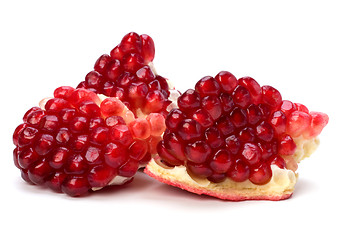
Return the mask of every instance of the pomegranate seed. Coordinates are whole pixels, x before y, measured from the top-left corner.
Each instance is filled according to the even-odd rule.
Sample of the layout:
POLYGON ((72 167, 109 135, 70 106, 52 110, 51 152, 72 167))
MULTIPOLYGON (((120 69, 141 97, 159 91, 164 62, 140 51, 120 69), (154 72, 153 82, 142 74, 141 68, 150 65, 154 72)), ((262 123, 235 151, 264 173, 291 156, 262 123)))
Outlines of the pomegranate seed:
POLYGON ((264 142, 269 142, 273 139, 274 135, 274 131, 271 125, 268 123, 264 121, 263 122, 259 124, 256 128, 257 137, 261 140, 266 141, 264 142))
POLYGON ((79 154, 74 154, 68 158, 65 166, 64 171, 67 174, 84 174, 87 169, 87 165, 85 159, 79 154))
POLYGON ((68 100, 72 93, 73 93, 74 89, 73 87, 67 86, 63 86, 56 88, 54 91, 54 98, 61 98, 67 100, 68 100))
POLYGON ((272 165, 277 165, 279 168, 284 169, 286 168, 286 164, 283 158, 279 156, 274 156, 269 159, 269 163, 272 165))
POLYGON ((54 152, 52 157, 49 162, 49 164, 52 168, 57 169, 58 169, 62 168, 66 161, 69 155, 69 150, 67 148, 63 147, 58 147, 54 152))
POLYGON ((234 90, 232 94, 233 99, 235 104, 240 107, 244 108, 251 104, 251 96, 248 90, 244 87, 240 85, 238 85, 234 90))
POLYGON ((233 109, 235 105, 232 97, 229 95, 225 93, 223 93, 220 95, 220 99, 223 111, 226 113, 228 113, 233 109))
POLYGON ((40 124, 41 120, 45 115, 45 112, 41 110, 36 110, 38 111, 34 111, 28 114, 25 119, 27 120, 25 122, 31 125, 36 127, 40 124))
POLYGON ((108 139, 109 133, 109 129, 105 127, 98 127, 94 129, 93 130, 90 134, 90 139, 89 139, 92 144, 97 145, 101 145, 105 143, 108 139))
POLYGON ((207 113, 211 116, 213 120, 216 120, 221 116, 222 112, 222 108, 221 103, 218 97, 214 96, 207 96, 202 99, 202 108, 207 111, 207 113))
POLYGON ((249 127, 246 127, 240 131, 238 136, 241 141, 244 142, 254 142, 256 137, 256 133, 255 130, 249 127))
POLYGON ((37 140, 37 142, 34 149, 36 153, 42 156, 46 155, 47 154, 53 149, 55 141, 53 136, 48 134, 42 134, 37 140))
POLYGON ((234 135, 232 135, 228 137, 225 139, 226 148, 234 155, 237 154, 240 149, 241 145, 240 140, 234 135))
POLYGON ((200 106, 200 97, 198 93, 191 89, 189 89, 178 98, 178 105, 181 111, 185 111, 183 112, 189 111, 193 111, 199 108, 200 106))
POLYGON ((63 192, 71 196, 75 197, 83 195, 88 192, 89 188, 89 186, 88 182, 86 178, 82 176, 69 176, 64 180, 62 185, 61 188, 63 192))
POLYGON ((164 144, 165 148, 169 151, 169 153, 180 160, 184 161, 187 159, 184 152, 184 143, 179 139, 175 133, 169 133, 171 134, 166 134, 164 137, 164 144))
POLYGON ((145 64, 146 64, 153 61, 155 53, 155 50, 154 43, 151 37, 145 34, 141 34, 143 35, 140 35, 142 43, 142 56, 145 60, 145 64))
POLYGON ((85 155, 85 159, 89 165, 99 164, 102 163, 102 158, 101 149, 100 149, 96 147, 91 146, 86 150, 85 155))
POLYGON ((138 119, 133 120, 130 124, 129 122, 129 128, 133 137, 139 139, 146 139, 150 136, 151 132, 151 129, 149 124, 147 120, 138 118, 138 119))
POLYGON ((281 107, 281 111, 286 115, 287 118, 292 112, 297 110, 296 106, 290 101, 286 100, 283 100, 281 107))
POLYGON ((106 69, 108 65, 111 60, 110 56, 106 54, 104 54, 98 58, 94 66, 94 70, 98 72, 99 73, 103 73, 105 69, 106 69))
POLYGON ((254 125, 258 123, 262 118, 262 113, 258 106, 253 104, 251 104, 247 109, 247 115, 248 123, 252 125, 254 125))
POLYGON ((143 66, 144 62, 143 58, 138 54, 134 53, 130 53, 124 57, 122 61, 124 69, 130 72, 135 72, 143 66))
POLYGON ((260 148, 262 159, 265 160, 271 157, 272 156, 277 154, 277 150, 278 146, 277 142, 258 142, 258 147, 260 148))
POLYGON ((199 93, 201 97, 204 97, 210 95, 218 95, 220 92, 220 88, 219 84, 215 79, 210 76, 207 76, 199 80, 195 86, 195 90, 199 93))
POLYGON ((262 99, 264 103, 269 105, 272 109, 276 110, 280 107, 282 103, 282 99, 281 95, 278 90, 270 86, 263 86, 262 89, 262 99))
POLYGON ((220 132, 225 136, 229 135, 234 132, 235 129, 234 124, 233 124, 228 116, 224 116, 220 118, 216 124, 217 127, 220 132))
POLYGON ((272 174, 271 168, 266 164, 265 163, 256 168, 255 168, 251 170, 249 180, 253 183, 259 185, 263 185, 267 183, 271 180, 272 174))
POLYGON ((160 91, 156 90, 157 91, 152 91, 147 93, 145 100, 145 104, 144 108, 145 108, 144 112, 148 113, 157 112, 161 111, 164 105, 165 101, 166 100, 164 96, 160 91))
POLYGON ((291 136, 287 135, 284 135, 280 138, 279 143, 279 148, 278 150, 279 154, 284 155, 290 155, 294 154, 296 149, 296 145, 294 141, 291 136))
POLYGON ((112 127, 119 124, 123 124, 125 123, 124 119, 120 116, 109 116, 111 117, 107 117, 105 120, 105 125, 108 127, 112 127))
POLYGON ((227 174, 227 176, 236 182, 242 182, 248 179, 250 174, 250 170, 249 166, 239 159, 237 159, 234 164, 231 168, 227 174))
POLYGON ((209 167, 204 164, 197 164, 190 162, 188 162, 186 166, 187 166, 188 170, 196 176, 203 178, 206 178, 212 175, 213 173, 213 172, 209 167))
POLYGON ((275 131, 278 136, 284 133, 286 129, 286 118, 285 114, 281 111, 277 111, 273 113, 270 120, 270 124, 271 124, 275 131))
POLYGON ((101 111, 104 116, 107 117, 115 115, 121 115, 123 112, 125 107, 123 103, 119 100, 115 98, 111 97, 103 100, 100 106, 101 111))
POLYGON ((200 124, 194 120, 190 119, 186 119, 181 122, 180 123, 178 129, 178 133, 181 139, 185 141, 190 141, 195 140, 200 138, 202 134, 202 128, 200 124))
POLYGON ((176 130, 182 120, 184 120, 184 116, 182 111, 178 109, 173 109, 168 115, 165 122, 166 122, 166 127, 170 130, 176 130))
POLYGON ((245 162, 249 164, 249 165, 253 165, 253 166, 259 163, 261 159, 261 152, 258 146, 252 143, 248 143, 244 144, 241 154, 241 156, 245 162))
POLYGON ((220 71, 215 77, 216 81, 220 84, 221 88, 228 93, 232 93, 232 92, 237 85, 237 80, 234 75, 233 76, 230 72, 224 71, 220 71))
POLYGON ((24 124, 20 124, 15 130, 13 134, 12 140, 13 138, 13 144, 17 146, 18 145, 18 141, 20 133, 27 127, 27 124, 26 124, 22 123, 24 124))
POLYGON ((65 108, 69 108, 71 107, 68 101, 65 100, 61 98, 53 98, 49 100, 48 100, 45 105, 45 110, 49 112, 50 113, 57 112, 65 108))
POLYGON ((134 84, 133 82, 129 88, 129 97, 136 107, 141 107, 144 103, 146 97, 148 93, 148 86, 146 83, 142 82, 135 82, 134 84))
POLYGON ((205 140, 210 147, 213 148, 218 148, 222 146, 224 142, 221 135, 220 131, 215 127, 211 127, 211 128, 206 129, 205 134, 205 140))
POLYGON ((53 132, 57 130, 59 126, 59 120, 57 116, 53 115, 44 115, 41 120, 39 126, 40 129, 44 131, 51 132, 53 132))
POLYGON ((102 165, 97 165, 90 169, 89 173, 87 177, 89 185, 92 187, 105 187, 117 174, 117 172, 115 170, 115 169, 102 165))
POLYGON ((102 88, 103 81, 102 76, 99 72, 95 71, 92 71, 88 73, 85 78, 85 86, 86 84, 87 88, 91 88, 98 89, 102 88))
POLYGON ((189 144, 185 147, 185 154, 188 160, 192 162, 197 163, 199 164, 204 162, 207 160, 211 153, 211 149, 205 142, 201 141, 196 141, 196 142, 189 144))
POLYGON ((60 128, 56 135, 56 142, 59 144, 64 145, 62 144, 66 145, 69 141, 71 139, 71 135, 70 131, 66 128, 60 128))
POLYGON ((38 130, 32 127, 27 127, 21 131, 18 137, 18 146, 20 147, 24 147, 32 144, 35 140, 37 136, 38 132, 38 130))
POLYGON ((255 104, 256 104, 260 103, 262 96, 262 91, 260 86, 253 78, 249 77, 244 77, 239 79, 238 80, 238 84, 243 87, 246 88, 252 98, 252 102, 255 104))
POLYGON ((309 114, 309 112, 308 108, 304 105, 299 103, 295 103, 296 109, 299 111, 304 112, 309 114))
POLYGON ((136 140, 129 146, 128 151, 128 156, 132 159, 138 161, 142 159, 146 154, 148 150, 148 146, 146 142, 141 140, 136 140))
POLYGON ((31 182, 38 185, 44 183, 44 179, 50 174, 51 170, 51 168, 45 158, 35 164, 35 166, 29 168, 28 172, 28 176, 31 182))
POLYGON ((18 163, 21 168, 26 169, 27 169, 33 164, 40 159, 37 153, 31 148, 28 148, 23 150, 19 152, 18 153, 18 163))
POLYGON ((165 119, 161 114, 157 113, 150 113, 146 118, 146 119, 149 123, 151 130, 151 135, 154 136, 161 136, 164 132, 166 130, 165 119))
POLYGON ((46 186, 53 190, 53 191, 58 192, 62 192, 61 187, 62 183, 63 183, 67 176, 65 173, 60 172, 56 172, 56 173, 52 175, 46 179, 46 186))
POLYGON ((134 176, 139 167, 139 163, 136 161, 130 160, 127 162, 122 166, 121 167, 118 172, 119 175, 125 177, 130 177, 134 176))
POLYGON ((76 115, 76 110, 74 109, 68 108, 66 109, 62 109, 59 113, 60 118, 58 119, 60 119, 62 123, 69 123, 76 115))
POLYGON ((146 82, 150 82, 155 79, 155 75, 152 70, 151 70, 149 66, 145 66, 141 68, 136 72, 136 75, 139 81, 146 82))
POLYGON ((116 168, 121 165, 126 161, 126 155, 127 155, 125 147, 117 143, 110 143, 106 145, 104 151, 104 159, 106 163, 107 164, 112 167, 115 168, 116 168))
POLYGON ((110 139, 111 141, 115 141, 116 139, 120 139, 120 143, 125 146, 129 146, 133 141, 133 137, 127 125, 116 125, 110 129, 110 139))
POLYGON ((142 44, 141 38, 140 37, 137 33, 133 32, 126 34, 121 41, 120 46, 123 52, 130 52, 132 51, 141 52, 142 44))
POLYGON ((311 123, 311 116, 307 113, 299 111, 295 111, 291 113, 287 120, 287 133, 293 137, 297 137, 304 133, 309 127, 311 123))
POLYGON ((247 114, 245 110, 240 108, 235 108, 230 114, 230 119, 232 123, 233 123, 236 128, 244 127, 247 123, 247 114))
POLYGON ((329 120, 328 115, 320 112, 310 112, 311 120, 310 128, 308 132, 303 135, 306 137, 311 138, 315 137, 320 134, 322 130, 327 124, 329 120))
POLYGON ((210 163, 210 167, 214 172, 219 173, 226 173, 231 167, 233 163, 230 152, 224 149, 221 149, 217 151, 213 157, 212 161, 210 163))
POLYGON ((203 109, 198 109, 198 110, 194 112, 192 118, 200 124, 201 124, 202 127, 205 128, 212 126, 214 122, 209 113, 207 112, 203 109))
POLYGON ((173 166, 178 166, 183 164, 183 162, 179 160, 168 152, 164 145, 164 141, 160 141, 158 145, 157 146, 157 151, 159 155, 163 160, 167 161, 167 163, 173 166))

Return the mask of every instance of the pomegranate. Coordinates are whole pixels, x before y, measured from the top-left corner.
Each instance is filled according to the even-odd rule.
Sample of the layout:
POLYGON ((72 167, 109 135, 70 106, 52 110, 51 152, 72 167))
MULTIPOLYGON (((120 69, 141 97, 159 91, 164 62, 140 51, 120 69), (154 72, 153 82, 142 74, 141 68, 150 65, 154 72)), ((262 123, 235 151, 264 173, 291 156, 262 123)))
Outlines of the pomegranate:
POLYGON ((311 112, 303 105, 284 100, 278 90, 270 86, 260 86, 252 77, 244 77, 237 80, 235 76, 225 70, 213 77, 207 76, 198 81, 195 86, 195 90, 189 89, 178 98, 178 108, 173 109, 166 118, 167 129, 163 136, 163 140, 157 146, 159 157, 149 163, 144 172, 160 181, 199 194, 205 194, 228 200, 263 199, 278 200, 287 198, 291 196, 296 180, 297 163, 309 154, 317 147, 318 142, 317 137, 328 122, 328 115, 318 112, 311 112))
POLYGON ((54 98, 46 99, 41 102, 40 107, 34 107, 27 111, 23 118, 23 123, 16 128, 13 135, 14 151, 14 163, 20 169, 22 177, 27 182, 38 185, 44 185, 58 192, 63 192, 71 196, 78 196, 86 194, 90 190, 97 190, 112 184, 123 184, 128 182, 133 178, 139 167, 151 158, 150 152, 156 152, 155 140, 160 140, 160 133, 166 129, 163 115, 159 113, 150 114, 146 119, 135 118, 133 113, 119 100, 113 97, 104 97, 85 89, 75 89, 71 87, 59 87, 54 92, 54 98))

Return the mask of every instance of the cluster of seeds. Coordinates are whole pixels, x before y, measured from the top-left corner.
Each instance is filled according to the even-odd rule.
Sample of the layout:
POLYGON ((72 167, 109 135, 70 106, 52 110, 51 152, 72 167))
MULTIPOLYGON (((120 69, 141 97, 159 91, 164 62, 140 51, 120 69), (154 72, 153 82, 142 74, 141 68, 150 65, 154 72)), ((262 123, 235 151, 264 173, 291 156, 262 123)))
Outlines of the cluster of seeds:
POLYGON ((155 51, 153 39, 146 35, 139 35, 133 32, 124 36, 120 44, 115 47, 109 54, 105 54, 99 57, 94 66, 94 70, 87 74, 84 81, 79 84, 78 88, 85 88, 104 95, 119 98, 137 117, 141 114, 160 113, 167 116, 167 107, 171 102, 168 98, 170 94, 168 84, 166 79, 154 73, 150 66, 154 58, 155 51))
POLYGON ((300 136, 311 138, 318 135, 327 122, 327 115, 315 112, 309 112, 303 104, 296 104, 282 99, 281 94, 274 88, 270 86, 261 86, 253 79, 249 77, 244 77, 237 80, 230 72, 222 71, 213 78, 209 76, 203 78, 195 85, 195 90, 189 89, 178 98, 178 109, 173 109, 166 118, 167 129, 162 140, 158 145, 158 153, 165 164, 169 166, 185 165, 190 174, 218 183, 223 181, 227 178, 237 182, 241 182, 249 179, 252 183, 260 185, 268 183, 272 176, 271 164, 275 164, 280 168, 291 168, 291 163, 287 161, 287 156, 293 155, 297 147, 293 139, 300 136))
POLYGON ((84 194, 90 190, 105 187, 116 179, 121 179, 123 183, 133 177, 140 166, 146 163, 151 158, 151 154, 156 153, 156 145, 160 140, 160 135, 165 130, 164 117, 158 113, 151 114, 145 119, 135 118, 133 113, 118 99, 109 97, 102 101, 96 93, 85 89, 74 89, 70 87, 58 87, 54 93, 54 97, 44 102, 42 107, 34 107, 27 111, 23 118, 23 123, 18 126, 13 135, 13 141, 16 147, 14 151, 14 163, 21 171, 23 179, 31 183, 39 185, 45 185, 58 192, 63 192, 72 196, 78 196, 84 194))

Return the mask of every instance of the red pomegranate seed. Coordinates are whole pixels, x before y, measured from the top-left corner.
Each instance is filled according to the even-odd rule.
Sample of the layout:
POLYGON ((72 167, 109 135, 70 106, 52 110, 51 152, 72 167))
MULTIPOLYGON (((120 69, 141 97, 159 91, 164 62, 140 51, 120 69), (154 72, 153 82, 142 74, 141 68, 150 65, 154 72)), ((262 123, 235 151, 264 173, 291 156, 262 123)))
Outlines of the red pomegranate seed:
POLYGON ((237 80, 235 76, 229 72, 225 71, 220 71, 215 77, 216 81, 220 84, 221 88, 228 93, 232 93, 232 92, 237 85, 237 80))
POLYGON ((213 157, 211 162, 210 163, 210 167, 214 172, 219 173, 226 173, 231 167, 233 163, 230 152, 229 151, 224 149, 221 149, 217 151, 213 157))
POLYGON ((209 167, 204 164, 197 164, 190 162, 188 162, 186 166, 188 170, 196 176, 204 178, 211 176, 213 173, 213 172, 209 167))
POLYGON ((104 54, 98 58, 94 66, 94 70, 98 72, 99 73, 103 73, 108 65, 108 63, 109 63, 111 59, 109 55, 105 54, 104 54))
POLYGON ((267 183, 271 180, 272 174, 272 173, 271 169, 269 165, 265 163, 264 163, 257 168, 253 168, 250 173, 250 177, 249 178, 252 183, 259 185, 263 185, 267 183))
POLYGON ((279 154, 284 155, 290 155, 294 154, 296 149, 296 145, 294 141, 291 136, 287 135, 284 135, 280 138, 279 143, 279 148, 278 150, 279 154))
POLYGON ((262 113, 258 106, 253 104, 251 104, 247 109, 247 115, 248 123, 252 125, 256 125, 262 118, 262 113))
POLYGON ((304 105, 299 103, 295 103, 296 109, 299 111, 304 112, 309 114, 309 112, 308 108, 304 105))
POLYGON ((256 132, 257 136, 260 140, 262 140, 266 142, 269 142, 273 139, 274 135, 274 131, 271 125, 268 123, 264 121, 263 122, 259 124, 256 128, 256 132))
POLYGON ((110 129, 110 139, 111 141, 115 141, 116 139, 120 139, 120 143, 125 146, 129 146, 133 141, 133 137, 127 125, 116 125, 110 129))
POLYGON ((32 182, 35 184, 42 184, 44 183, 44 179, 50 174, 51 170, 51 168, 45 158, 35 164, 35 166, 29 168, 28 171, 28 176, 31 182, 32 182))
POLYGON ((168 152, 164 145, 164 141, 160 141, 158 145, 157 146, 157 151, 159 155, 163 160, 167 161, 167 163, 173 166, 178 166, 183 164, 183 162, 179 160, 168 152))
POLYGON ((129 158, 133 159, 134 160, 139 161, 143 159, 143 157, 147 154, 148 148, 148 143, 147 145, 146 141, 138 140, 136 140, 129 146, 128 150, 128 154, 129 158))
POLYGON ((79 109, 79 113, 82 115, 89 117, 97 117, 101 116, 101 111, 99 106, 92 101, 85 101, 81 103, 80 102, 79 109))
POLYGON ((136 72, 137 79, 140 81, 145 82, 150 82, 155 79, 155 75, 149 66, 145 66, 141 68, 136 72))
POLYGON ((68 176, 63 182, 61 188, 63 192, 71 196, 75 197, 83 195, 88 192, 89 188, 89 184, 86 178, 82 176, 68 176))
POLYGON ((261 151, 258 146, 252 143, 245 143, 242 149, 241 156, 244 161, 250 165, 255 166, 253 165, 257 165, 260 162, 261 158, 261 151))
POLYGON ((102 88, 103 81, 103 77, 102 76, 99 72, 95 71, 92 71, 88 73, 85 78, 85 85, 91 88, 98 89, 102 88))
POLYGON ((89 185, 92 187, 105 187, 117 174, 116 170, 107 166, 101 165, 97 165, 92 168, 91 168, 87 177, 89 185))
POLYGON ((195 143, 189 144, 185 147, 185 154, 188 160, 195 163, 199 164, 204 162, 207 160, 211 153, 211 149, 205 142, 201 141, 196 141, 195 143))
POLYGON ((278 145, 276 140, 272 142, 258 142, 258 147, 260 148, 262 159, 264 160, 268 159, 272 156, 277 154, 278 145))
POLYGON ((145 60, 145 64, 146 64, 153 61, 155 53, 155 50, 154 43, 151 37, 145 34, 143 34, 139 37, 141 37, 142 45, 142 56, 145 60))
POLYGON ((164 144, 165 148, 169 151, 169 153, 180 160, 184 161, 187 159, 185 155, 184 148, 184 144, 175 133, 169 133, 171 134, 166 134, 164 137, 164 144))
POLYGON ((109 130, 108 128, 99 126, 100 127, 95 128, 91 131, 89 140, 92 144, 101 146, 102 144, 106 143, 109 137, 109 130))
POLYGON ((264 103, 269 105, 272 109, 276 110, 280 107, 282 103, 282 99, 281 95, 278 90, 270 86, 266 86, 268 85, 262 87, 262 100, 264 103))
POLYGON ((28 148, 18 152, 18 163, 21 168, 26 169, 27 169, 33 164, 40 159, 37 153, 31 148, 28 148))
POLYGON ((149 123, 151 131, 151 135, 154 136, 161 136, 164 132, 166 130, 165 119, 160 113, 150 113, 146 118, 146 119, 149 123))
POLYGON ((17 146, 18 145, 18 141, 20 133, 27 127, 27 124, 23 123, 24 124, 20 124, 15 130, 13 134, 12 140, 13 138, 13 144, 17 146))
POLYGON ((64 147, 58 147, 54 152, 51 159, 50 158, 49 164, 52 168, 57 169, 58 169, 62 168, 68 158, 69 154, 70 151, 66 148, 64 147))
POLYGON ((35 128, 31 127, 27 127, 21 131, 18 137, 18 146, 20 147, 24 147, 32 144, 35 140, 38 134, 38 130, 35 128))
POLYGON ((287 133, 293 137, 297 137, 305 132, 309 127, 311 123, 311 116, 307 113, 299 111, 295 111, 291 113, 287 120, 287 133))
POLYGON ((296 106, 290 101, 286 100, 283 100, 281 107, 281 109, 280 109, 286 116, 287 118, 292 112, 297 110, 296 106))
POLYGON ((121 115, 124 110, 125 107, 123 103, 117 99, 112 97, 111 97, 103 100, 100 106, 101 111, 104 116, 107 117, 117 115, 121 115))
POLYGON ((189 89, 178 98, 178 105, 181 111, 194 111, 200 107, 200 97, 198 93, 191 89, 189 89))
POLYGON ((277 111, 273 113, 270 120, 270 124, 271 124, 275 131, 278 136, 284 133, 286 129, 286 118, 285 114, 281 111, 277 111))
POLYGON ((198 110, 194 112, 192 118, 199 123, 200 123, 203 128, 206 128, 212 126, 214 122, 209 113, 203 109, 198 109, 198 110))
POLYGON ((227 176, 236 182, 242 182, 248 179, 250 174, 250 170, 249 166, 239 159, 237 159, 234 164, 231 168, 227 174, 227 176))
POLYGON ((320 112, 310 112, 311 120, 311 122, 309 130, 303 135, 306 137, 310 138, 315 137, 320 134, 322 130, 327 124, 329 120, 328 115, 320 112))
POLYGON ((89 165, 101 164, 103 159, 102 158, 102 150, 96 147, 91 146, 86 150, 85 155, 85 159, 89 165))
POLYGON ((229 95, 225 93, 222 93, 219 98, 220 98, 221 103, 223 111, 226 113, 228 113, 233 109, 235 105, 232 97, 229 95))
POLYGON ((238 85, 234 90, 232 93, 233 100, 236 105, 240 107, 244 108, 250 105, 251 101, 251 96, 248 90, 244 87, 240 85, 238 85))
POLYGON ((211 116, 213 120, 216 120, 221 116, 222 112, 222 106, 220 101, 218 97, 214 96, 207 96, 202 99, 201 107, 211 116))
POLYGON ((147 139, 151 134, 151 129, 149 124, 147 120, 138 118, 138 119, 133 120, 129 125, 130 130, 133 137, 139 139, 147 139))
POLYGON ((122 59, 122 61, 124 69, 130 72, 135 72, 142 67, 144 63, 144 59, 139 54, 135 53, 131 53, 127 55, 122 59))
POLYGON ((220 92, 220 88, 219 84, 214 78, 210 76, 206 76, 197 82, 195 86, 195 90, 199 93, 201 97, 204 97, 210 95, 218 95, 220 92))
POLYGON ((170 130, 176 130, 182 120, 184 120, 184 116, 182 111, 178 109, 173 109, 168 115, 165 122, 166 122, 166 127, 170 130))
POLYGON ((53 191, 58 192, 62 192, 61 187, 62 183, 63 183, 67 176, 65 173, 61 172, 56 172, 56 173, 52 175, 46 179, 46 186, 53 190, 53 191))
POLYGON ((269 163, 272 165, 277 165, 279 168, 284 169, 286 168, 286 164, 283 158, 279 156, 274 156, 269 159, 269 163))
POLYGON ((118 171, 118 174, 121 176, 126 177, 130 177, 134 176, 139 167, 139 162, 132 160, 130 160, 123 165, 122 165, 118 171))
POLYGON ((230 114, 230 119, 232 123, 233 123, 236 128, 244 127, 247 123, 247 114, 245 110, 240 108, 235 108, 230 114))
POLYGON ((54 138, 52 135, 48 134, 42 134, 39 138, 38 136, 37 142, 34 149, 36 153, 42 156, 47 154, 53 149, 55 142, 54 138))
POLYGON ((71 135, 70 131, 66 128, 60 128, 56 135, 55 139, 58 144, 62 144, 66 145, 69 141, 71 139, 71 135))
POLYGON ((252 102, 255 104, 259 104, 261 100, 262 96, 262 90, 260 86, 253 78, 249 77, 245 77, 238 79, 238 84, 246 88, 252 98, 252 102))
POLYGON ((127 156, 126 148, 120 144, 111 142, 105 146, 104 153, 104 159, 106 163, 107 164, 112 167, 115 168, 116 168, 121 165, 126 161, 126 154, 127 156))
POLYGON ((217 121, 216 126, 221 133, 225 136, 227 136, 234 132, 235 129, 234 124, 233 124, 228 116, 223 116, 217 121))
POLYGON ((213 148, 217 148, 221 147, 224 143, 224 141, 220 132, 216 127, 213 127, 206 129, 205 134, 205 140, 210 147, 213 148))
POLYGON ((197 122, 191 119, 186 119, 181 122, 180 123, 178 129, 178 133, 181 139, 185 141, 188 141, 198 139, 201 137, 203 131, 201 125, 197 122))
POLYGON ((155 91, 151 91, 147 93, 145 100, 145 104, 144 108, 145 108, 144 112, 147 113, 158 112, 162 110, 164 106, 165 101, 166 101, 165 97, 160 91, 156 90, 155 91))
POLYGON ((246 127, 240 131, 238 136, 241 141, 244 142, 254 142, 256 138, 256 133, 254 129, 249 127, 246 127))
POLYGON ((241 143, 239 139, 234 135, 232 135, 228 137, 225 140, 225 144, 227 149, 233 154, 237 154, 240 149, 241 145, 241 143))
POLYGON ((74 154, 68 158, 66 163, 65 165, 64 172, 67 174, 76 174, 76 175, 85 173, 85 170, 86 172, 88 166, 87 165, 85 159, 79 154, 74 154))

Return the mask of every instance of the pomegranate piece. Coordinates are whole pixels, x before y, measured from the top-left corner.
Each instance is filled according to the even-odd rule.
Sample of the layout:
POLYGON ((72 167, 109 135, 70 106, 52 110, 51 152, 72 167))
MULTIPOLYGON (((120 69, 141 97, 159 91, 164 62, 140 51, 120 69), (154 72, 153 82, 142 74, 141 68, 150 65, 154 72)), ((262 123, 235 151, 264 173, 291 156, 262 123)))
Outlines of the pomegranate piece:
POLYGON ((109 54, 104 54, 98 58, 94 65, 94 69, 86 75, 85 80, 78 84, 78 88, 86 88, 99 94, 103 94, 109 97, 115 97, 124 102, 127 107, 133 112, 135 116, 146 115, 150 113, 160 113, 166 116, 170 109, 167 108, 171 102, 168 98, 172 89, 170 89, 166 79, 156 74, 153 65, 153 61, 155 53, 155 48, 154 43, 151 37, 145 34, 139 35, 136 33, 132 32, 125 35, 119 44, 109 54))
POLYGON ((253 199, 265 199, 276 200, 288 198, 292 193, 294 184, 296 180, 295 173, 299 160, 296 155, 297 144, 310 144, 328 123, 328 115, 317 112, 311 112, 303 105, 284 100, 278 90, 271 86, 261 86, 252 77, 244 77, 237 80, 230 72, 222 71, 214 77, 206 76, 197 82, 194 89, 189 89, 178 98, 178 109, 173 109, 166 118, 166 124, 167 130, 157 148, 160 158, 150 162, 145 170, 147 174, 163 182, 200 194, 205 194, 224 199, 234 200, 253 199), (271 179, 279 171, 283 171, 277 177, 286 175, 293 188, 286 192, 285 186, 275 186, 279 189, 285 188, 279 192, 273 193, 270 186, 276 183, 271 179), (196 179, 209 182, 206 184, 195 184, 196 179), (189 181, 187 177, 191 178, 195 181, 189 181), (172 167, 180 168, 173 171, 172 167), (259 189, 266 189, 262 193, 259 189), (186 169, 181 173, 180 169, 186 169))
MULTIPOLYGON (((134 114, 117 98, 108 97, 102 101, 94 92, 84 89, 74 89, 70 87, 59 87, 54 92, 54 97, 42 104, 40 108, 35 107, 28 110, 23 119, 24 123, 20 124, 13 133, 13 142, 15 146, 13 153, 15 166, 20 169, 24 180, 37 185, 45 185, 57 192, 63 192, 71 196, 78 196, 86 194, 90 190, 95 190, 105 187, 113 181, 120 185, 133 178, 139 167, 147 162, 151 157, 150 152, 156 153, 156 145, 165 129, 165 121, 163 115, 159 113, 153 113, 146 119, 135 119, 134 114), (124 180, 120 183, 116 178, 124 180)), ((108 60, 108 56, 100 59, 96 64, 96 69, 102 69, 108 60)), ((126 49, 131 49, 127 41, 126 49)))

